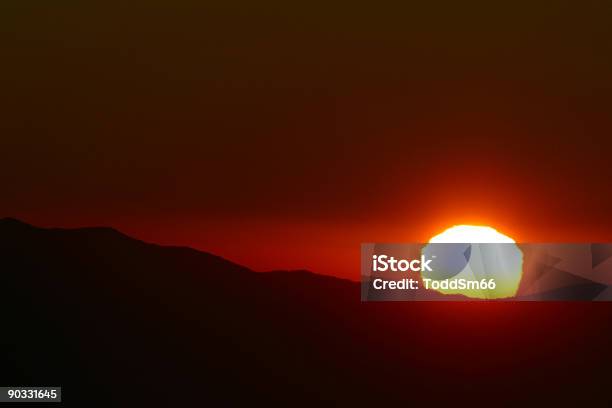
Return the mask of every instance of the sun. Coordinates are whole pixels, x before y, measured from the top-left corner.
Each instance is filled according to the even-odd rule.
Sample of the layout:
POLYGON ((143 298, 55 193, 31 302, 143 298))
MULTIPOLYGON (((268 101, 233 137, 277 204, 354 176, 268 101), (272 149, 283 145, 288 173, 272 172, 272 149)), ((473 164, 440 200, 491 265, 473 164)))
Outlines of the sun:
POLYGON ((431 243, 516 243, 513 239, 499 232, 493 228, 488 226, 456 225, 433 237, 428 241, 431 243))
POLYGON ((509 298, 516 296, 522 276, 523 253, 514 240, 510 237, 501 233, 489 226, 456 225, 429 239, 429 244, 423 248, 422 253, 434 260, 434 269, 422 272, 422 277, 439 282, 438 288, 432 285, 435 291, 448 295, 462 295, 469 298, 486 299, 494 299, 509 298), (475 282, 487 282, 491 285, 485 288, 476 285, 475 282))

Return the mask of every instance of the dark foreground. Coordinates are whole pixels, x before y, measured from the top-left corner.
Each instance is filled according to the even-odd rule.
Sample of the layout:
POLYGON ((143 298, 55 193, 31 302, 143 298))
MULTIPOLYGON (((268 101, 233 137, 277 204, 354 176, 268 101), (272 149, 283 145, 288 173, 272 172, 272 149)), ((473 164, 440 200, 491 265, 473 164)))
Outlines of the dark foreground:
POLYGON ((0 369, 1 385, 62 385, 64 406, 201 406, 254 405, 260 402, 277 405, 379 406, 384 403, 473 405, 484 406, 611 402, 612 332, 612 303, 360 303, 358 283, 302 272, 257 273, 212 255, 185 248, 162 247, 137 241, 111 229, 45 230, 9 219, 0 220, 0 285, 3 316, 0 369))

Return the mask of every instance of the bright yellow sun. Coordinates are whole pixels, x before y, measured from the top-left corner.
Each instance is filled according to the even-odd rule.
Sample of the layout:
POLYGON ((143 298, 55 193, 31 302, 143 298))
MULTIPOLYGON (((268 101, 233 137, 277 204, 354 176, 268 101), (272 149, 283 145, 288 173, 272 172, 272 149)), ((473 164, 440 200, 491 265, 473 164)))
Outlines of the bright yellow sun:
POLYGON ((513 239, 499 232, 493 228, 488 226, 456 225, 431 238, 429 242, 432 243, 516 243, 513 239))
POLYGON ((515 296, 521 281, 523 257, 522 252, 513 239, 488 226, 456 225, 431 238, 428 245, 423 248, 423 254, 435 258, 437 267, 431 271, 423 271, 422 276, 440 284, 432 284, 433 289, 443 294, 462 295, 470 298, 489 299, 507 298, 515 296), (483 289, 482 282, 487 282, 488 286, 483 289), (475 283, 481 282, 480 286, 475 283))

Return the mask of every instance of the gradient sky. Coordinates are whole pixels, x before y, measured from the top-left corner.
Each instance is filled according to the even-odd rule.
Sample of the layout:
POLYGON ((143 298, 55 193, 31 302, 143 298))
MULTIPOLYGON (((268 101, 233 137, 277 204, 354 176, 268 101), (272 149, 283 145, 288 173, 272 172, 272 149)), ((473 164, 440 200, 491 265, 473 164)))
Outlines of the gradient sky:
POLYGON ((486 223, 521 241, 612 241, 612 168, 612 3, 605 1, 422 2, 384 2, 324 1, 293 2, 97 1, 39 1, 5 0, 0 7, 1 97, 0 213, 43 226, 109 225, 147 241, 191 246, 218 254, 259 270, 301 268, 358 279, 359 242, 424 241, 452 224, 486 223))

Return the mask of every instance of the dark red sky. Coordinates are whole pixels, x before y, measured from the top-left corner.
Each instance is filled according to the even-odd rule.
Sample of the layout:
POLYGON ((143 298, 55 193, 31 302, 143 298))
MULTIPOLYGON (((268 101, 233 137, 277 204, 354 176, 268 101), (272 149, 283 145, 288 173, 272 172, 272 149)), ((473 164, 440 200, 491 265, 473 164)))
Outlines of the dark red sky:
POLYGON ((487 223, 521 241, 612 241, 611 147, 612 135, 612 4, 602 1, 427 2, 422 4, 341 1, 275 2, 108 2, 29 2, 6 0, 0 13, 2 157, 0 215, 16 216, 36 224, 52 226, 111 225, 139 238, 162 243, 188 245, 216 253, 257 269, 300 268, 357 279, 360 241, 421 241, 455 223, 487 223))

